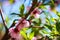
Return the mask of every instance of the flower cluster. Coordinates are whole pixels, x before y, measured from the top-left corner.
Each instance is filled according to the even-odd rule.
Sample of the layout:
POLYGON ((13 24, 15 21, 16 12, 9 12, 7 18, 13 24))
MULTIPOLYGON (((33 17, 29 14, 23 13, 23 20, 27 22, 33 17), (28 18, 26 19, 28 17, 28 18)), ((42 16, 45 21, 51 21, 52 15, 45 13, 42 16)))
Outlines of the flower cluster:
MULTIPOLYGON (((25 19, 22 18, 16 23, 15 28, 13 27, 9 29, 9 33, 12 38, 20 39, 19 38, 19 32, 22 28, 27 27, 31 26, 30 25, 29 21, 28 21, 25 19), (13 36, 12 37, 12 35, 13 35, 13 36)), ((42 11, 37 8, 39 7, 36 7, 31 13, 30 15, 36 17, 34 18, 39 18, 39 16, 42 11)))
MULTIPOLYGON (((13 27, 9 29, 9 33, 11 37, 12 38, 19 39, 20 37, 19 32, 22 28, 27 27, 31 26, 30 25, 29 21, 28 21, 25 19, 21 18, 16 24, 15 27, 13 27)), ((34 16, 34 18, 39 18, 40 14, 42 11, 37 8, 39 7, 37 7, 29 14, 32 16, 34 16)), ((29 11, 31 7, 27 7, 28 12, 29 11)), ((37 40, 35 37, 31 40, 37 40)))
POLYGON ((15 26, 17 27, 13 27, 9 29, 9 33, 11 37, 12 38, 19 39, 20 38, 19 33, 20 30, 25 27, 29 27, 30 25, 29 21, 28 21, 24 19, 20 19, 16 25, 15 26))

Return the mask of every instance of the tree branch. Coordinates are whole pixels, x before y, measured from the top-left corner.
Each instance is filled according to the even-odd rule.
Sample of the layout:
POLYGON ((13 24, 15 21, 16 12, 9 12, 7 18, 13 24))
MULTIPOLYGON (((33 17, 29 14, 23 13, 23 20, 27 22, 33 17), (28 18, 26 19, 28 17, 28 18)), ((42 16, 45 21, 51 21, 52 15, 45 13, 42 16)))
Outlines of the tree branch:
MULTIPOLYGON (((29 11, 25 16, 25 20, 35 8, 39 6, 37 0, 33 0, 32 5, 29 11)), ((40 3, 40 2, 39 1, 39 3, 40 3)))
POLYGON ((0 12, 3 23, 4 27, 5 27, 6 31, 4 35, 1 40, 8 40, 10 37, 9 33, 8 35, 9 32, 4 20, 4 18, 2 14, 2 12, 3 14, 2 9, 0 9, 0 12))
POLYGON ((0 12, 3 24, 4 25, 6 30, 8 30, 8 29, 5 23, 2 13, 3 13, 1 8, 0 11, 0 12))

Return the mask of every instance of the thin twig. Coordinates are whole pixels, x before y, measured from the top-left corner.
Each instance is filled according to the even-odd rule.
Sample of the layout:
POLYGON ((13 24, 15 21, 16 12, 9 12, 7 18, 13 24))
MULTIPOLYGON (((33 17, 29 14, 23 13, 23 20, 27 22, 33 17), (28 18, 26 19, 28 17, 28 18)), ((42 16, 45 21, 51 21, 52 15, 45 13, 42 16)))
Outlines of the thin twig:
POLYGON ((8 30, 8 29, 4 20, 4 18, 2 14, 2 12, 3 14, 2 9, 0 9, 0 12, 3 24, 4 25, 6 30, 8 30))
POLYGON ((6 31, 4 35, 1 40, 8 40, 10 37, 9 33, 8 35, 9 32, 4 20, 4 18, 2 14, 2 12, 3 14, 2 9, 0 9, 0 14, 3 22, 4 28, 5 26, 6 31))

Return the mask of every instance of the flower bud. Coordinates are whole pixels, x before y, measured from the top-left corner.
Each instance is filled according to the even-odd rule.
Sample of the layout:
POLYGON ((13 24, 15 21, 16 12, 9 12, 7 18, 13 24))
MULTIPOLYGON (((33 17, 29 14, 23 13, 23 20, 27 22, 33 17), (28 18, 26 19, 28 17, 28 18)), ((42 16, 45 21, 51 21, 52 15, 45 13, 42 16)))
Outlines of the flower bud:
POLYGON ((9 33, 11 37, 12 38, 19 39, 20 37, 19 32, 16 33, 14 30, 15 30, 15 27, 13 27, 9 29, 9 33))

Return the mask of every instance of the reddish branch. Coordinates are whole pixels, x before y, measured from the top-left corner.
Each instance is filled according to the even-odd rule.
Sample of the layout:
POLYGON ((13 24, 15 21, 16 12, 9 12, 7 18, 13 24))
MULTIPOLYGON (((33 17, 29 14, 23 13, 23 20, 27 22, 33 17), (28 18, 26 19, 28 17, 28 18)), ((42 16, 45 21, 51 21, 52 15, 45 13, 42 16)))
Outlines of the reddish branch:
POLYGON ((41 2, 37 2, 37 0, 33 0, 32 5, 29 11, 25 16, 25 20, 35 8, 41 5, 41 2))

